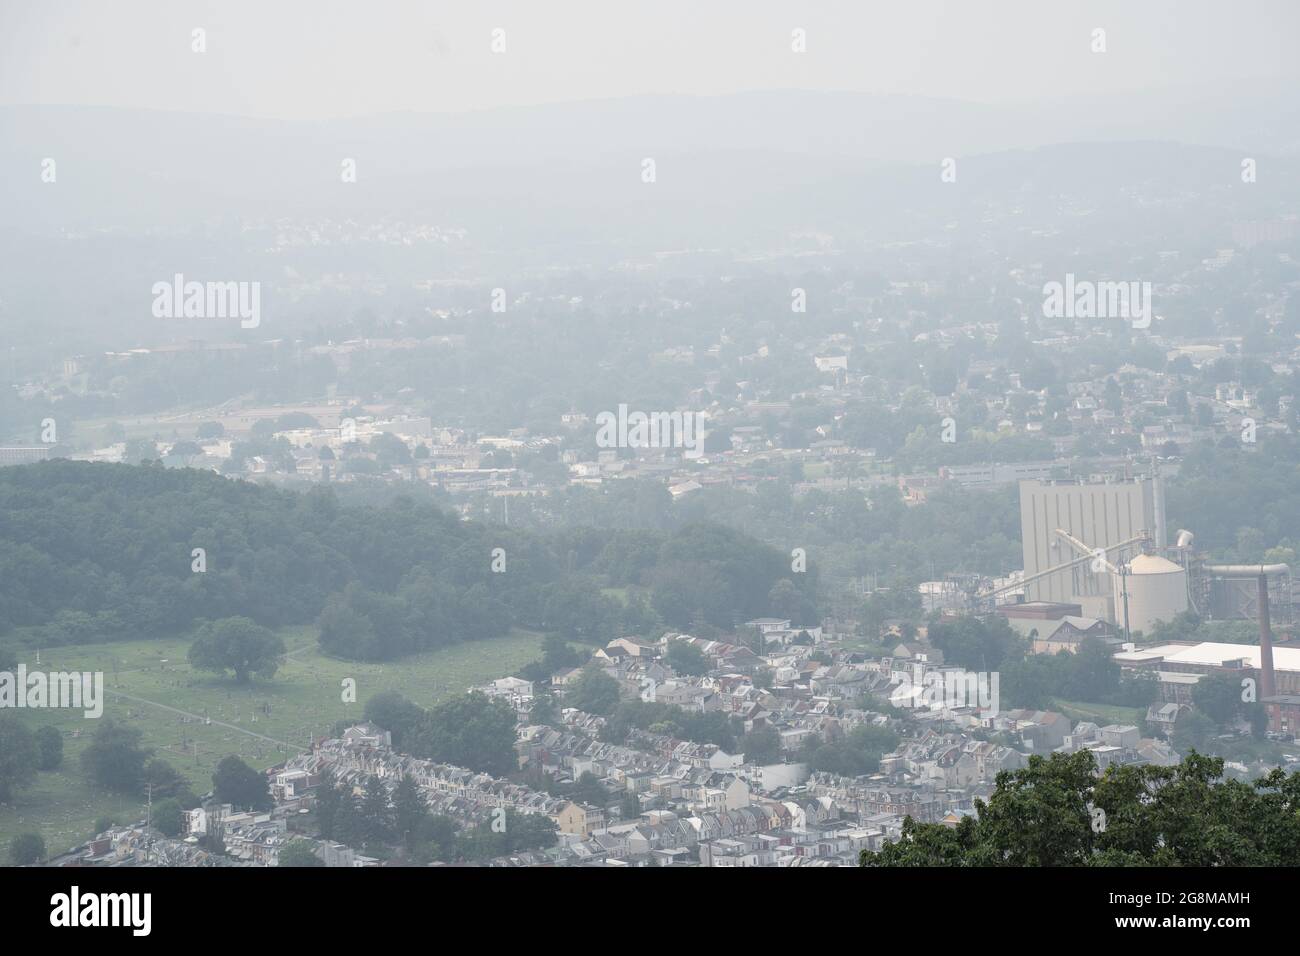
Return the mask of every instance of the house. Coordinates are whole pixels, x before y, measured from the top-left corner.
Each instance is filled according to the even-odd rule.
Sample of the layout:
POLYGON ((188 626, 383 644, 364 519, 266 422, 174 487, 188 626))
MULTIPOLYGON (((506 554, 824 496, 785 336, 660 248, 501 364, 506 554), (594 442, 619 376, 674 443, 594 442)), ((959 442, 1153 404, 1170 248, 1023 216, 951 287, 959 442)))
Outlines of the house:
POLYGON ((1065 738, 1070 731, 1070 721, 1063 714, 1047 711, 1036 711, 1020 709, 1007 712, 1004 716, 1013 730, 1019 734, 1026 749, 1042 754, 1049 753, 1064 744, 1065 738))
POLYGON ((593 658, 602 661, 617 664, 623 663, 629 660, 633 655, 623 646, 615 642, 612 642, 604 648, 597 649, 593 654, 593 658))
POLYGON ((296 803, 310 794, 319 783, 319 778, 313 775, 304 769, 294 769, 277 772, 271 784, 271 794, 278 804, 296 803))
POLYGON ((1135 749, 1139 758, 1155 766, 1173 766, 1182 762, 1182 758, 1167 742, 1149 738, 1141 739, 1135 749))
POLYGON ((628 655, 634 657, 644 657, 657 655, 657 648, 652 645, 648 645, 631 638, 618 638, 607 643, 606 648, 610 649, 619 648, 628 655))
POLYGON ((725 808, 730 811, 748 807, 751 801, 751 793, 749 785, 739 777, 732 777, 723 790, 725 797, 725 808))
POLYGON ((1092 638, 1109 639, 1115 650, 1119 649, 1120 641, 1112 636, 1113 631, 1109 624, 1099 619, 1070 615, 1065 615, 1053 628, 1050 622, 1043 622, 1047 625, 1041 629, 1031 632, 1031 652, 1037 654, 1054 654, 1062 650, 1077 654, 1079 646, 1085 639, 1092 638))
POLYGON ((895 659, 940 665, 943 663, 943 651, 923 642, 901 642, 892 650, 892 655, 895 659))
POLYGON ((1146 716, 1146 721, 1159 728, 1162 733, 1167 736, 1172 733, 1174 726, 1183 707, 1177 703, 1171 702, 1167 703, 1154 703, 1149 706, 1146 716))
POLYGON ((1074 603, 1063 603, 1039 601, 1002 605, 996 608, 996 612, 1007 619, 1009 626, 1022 636, 1032 639, 1054 632, 1058 628, 1061 621, 1068 617, 1081 617, 1083 613, 1082 605, 1074 603))
POLYGON ((796 786, 803 783, 809 776, 807 765, 802 763, 778 763, 755 768, 750 776, 754 787, 763 791, 771 792, 784 788, 796 786))
POLYGON ((532 699, 534 695, 534 687, 532 682, 516 677, 505 677, 493 681, 489 684, 476 689, 488 696, 495 699, 503 699, 515 706, 532 699))
POLYGON ((595 831, 605 828, 605 816, 603 810, 589 805, 570 802, 554 818, 560 833, 579 835, 583 840, 590 838, 595 831))
POLYGON ((687 711, 698 712, 708 712, 722 709, 722 699, 710 689, 693 684, 672 682, 656 686, 654 698, 656 702, 680 707, 687 711))
POLYGON ((372 725, 363 723, 346 729, 341 739, 346 748, 391 749, 392 745, 391 734, 372 725))
POLYGON ((1101 728, 1100 733, 1101 739, 1106 745, 1130 749, 1136 747, 1141 737, 1139 729, 1131 725, 1109 725, 1101 728))
POLYGON ((560 672, 552 676, 551 682, 553 686, 561 687, 565 686, 581 677, 584 670, 583 666, 578 666, 565 671, 560 672))
POLYGON ((1100 740, 1100 728, 1094 723, 1080 720, 1075 726, 1072 732, 1065 737, 1062 747, 1069 752, 1074 752, 1095 741, 1100 740))
POLYGON ((728 754, 719 747, 708 759, 709 768, 715 770, 735 770, 744 764, 744 754, 728 754))

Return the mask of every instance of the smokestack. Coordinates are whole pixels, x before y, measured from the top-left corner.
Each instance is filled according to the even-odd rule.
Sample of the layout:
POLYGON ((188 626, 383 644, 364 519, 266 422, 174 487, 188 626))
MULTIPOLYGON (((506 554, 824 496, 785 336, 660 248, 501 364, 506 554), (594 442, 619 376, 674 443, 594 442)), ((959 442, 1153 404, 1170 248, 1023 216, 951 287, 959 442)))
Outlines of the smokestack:
POLYGON ((1261 653, 1261 698, 1267 698, 1275 695, 1274 678, 1274 666, 1271 639, 1268 585, 1268 578, 1261 567, 1261 572, 1258 577, 1258 590, 1259 622, 1261 653))

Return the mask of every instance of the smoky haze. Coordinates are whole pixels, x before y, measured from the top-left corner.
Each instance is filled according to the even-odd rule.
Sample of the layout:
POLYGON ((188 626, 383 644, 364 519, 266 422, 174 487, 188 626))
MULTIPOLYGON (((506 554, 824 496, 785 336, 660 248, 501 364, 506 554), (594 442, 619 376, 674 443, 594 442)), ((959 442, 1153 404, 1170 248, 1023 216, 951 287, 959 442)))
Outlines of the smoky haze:
MULTIPOLYGON (((256 867, 394 868, 368 906, 333 921, 308 880, 270 887, 279 906, 226 906, 225 921, 260 937, 306 912, 374 936, 406 912, 429 925, 429 879, 471 877, 457 867, 927 867, 924 884, 868 883, 880 913, 988 923, 1024 890, 983 875, 1018 867, 1161 866, 1159 910, 1205 913, 1211 889, 1248 905, 1238 873, 1300 861, 1300 590, 1300 65, 1296 0, 803 0, 367 0, 0 0, 0 855, 20 867, 238 867, 242 901, 256 867), (86 714, 50 702, 35 668, 97 690, 86 714)), ((1071 898, 1070 932, 1130 905, 1092 880, 1071 898)), ((159 908, 194 936, 190 889, 169 874, 159 908)), ((714 893, 655 908, 721 923, 714 893)), ((5 926, 40 910, 15 901, 5 926)))
POLYGON ((97 105, 298 119, 324 119, 398 111, 445 112, 658 94, 718 95, 757 90, 792 89, 899 94, 1001 103, 1172 88, 1211 94, 1233 85, 1244 98, 1300 80, 1293 44, 1300 27, 1300 10, 1284 0, 1255 0, 1227 5, 1206 2, 917 2, 913 3, 667 2, 648 4, 589 2, 424 3, 258 2, 21 3, 7 0, 0 12, 0 103, 97 105), (192 54, 189 41, 195 28, 205 29, 209 47, 202 57, 192 54), (1089 42, 1096 27, 1107 32, 1107 56, 1093 56, 1089 42), (793 29, 806 30, 807 56, 789 55, 793 29), (505 56, 491 49, 493 29, 504 30, 505 56))
POLYGON ((0 49, 0 203, 6 211, 0 311, 18 347, 58 348, 57 337, 74 330, 98 345, 133 346, 190 332, 157 322, 141 292, 162 276, 207 270, 262 280, 277 333, 299 329, 324 286, 339 281, 364 301, 427 281, 478 282, 485 275, 624 266, 648 256, 712 270, 735 257, 785 257, 790 235, 827 236, 845 250, 944 237, 970 245, 986 241, 980 210, 1018 194, 1024 229, 1057 229, 1063 192, 1105 211, 1088 225, 1142 236, 1260 214, 1295 190, 1298 68, 1287 47, 1300 15, 1289 3, 1125 3, 711 4, 501 3, 497 4, 143 3, 127 6, 73 3, 3 5, 0 49), (1270 157, 1270 176, 1255 189, 1133 218, 1122 191, 1134 181, 1153 195, 1213 187, 1247 155, 1270 157), (933 189, 936 165, 960 158, 965 173, 956 192, 933 189), (647 158, 658 164, 652 192, 640 178, 647 158), (57 165, 57 184, 39 180, 47 161, 57 165))

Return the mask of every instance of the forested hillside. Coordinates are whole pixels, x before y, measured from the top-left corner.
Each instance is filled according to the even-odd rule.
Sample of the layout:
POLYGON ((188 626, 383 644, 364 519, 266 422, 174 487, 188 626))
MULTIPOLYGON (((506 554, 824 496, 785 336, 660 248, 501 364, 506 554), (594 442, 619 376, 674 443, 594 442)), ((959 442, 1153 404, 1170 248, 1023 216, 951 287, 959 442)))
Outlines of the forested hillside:
POLYGON ((328 487, 289 493, 192 469, 54 461, 0 470, 0 644, 46 646, 176 634, 201 620, 241 615, 267 626, 320 622, 322 647, 339 656, 377 661, 444 644, 499 635, 513 625, 561 632, 591 640, 670 627, 728 628, 741 619, 778 612, 815 621, 813 573, 792 574, 782 553, 730 528, 693 524, 670 534, 638 531, 600 532, 582 527, 543 533, 480 525, 402 498, 383 508, 340 505, 328 487), (202 549, 205 570, 197 570, 195 549, 202 549), (602 593, 603 588, 621 589, 622 599, 602 593))

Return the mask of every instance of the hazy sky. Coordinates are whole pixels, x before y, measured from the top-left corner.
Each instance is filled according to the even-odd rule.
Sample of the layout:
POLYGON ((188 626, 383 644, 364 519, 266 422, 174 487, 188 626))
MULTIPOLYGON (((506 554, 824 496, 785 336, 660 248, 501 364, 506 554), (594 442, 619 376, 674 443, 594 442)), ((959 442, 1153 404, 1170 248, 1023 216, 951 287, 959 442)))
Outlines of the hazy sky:
POLYGON ((1300 84, 1300 4, 1293 0, 1005 0, 889 0, 778 2, 774 0, 458 0, 219 0, 0 0, 0 104, 43 103, 98 104, 292 118, 325 118, 398 110, 451 111, 652 93, 710 94, 783 88, 908 93, 992 102, 1173 87, 1300 84), (807 30, 807 54, 791 53, 791 30, 807 30), (1091 31, 1106 29, 1107 53, 1091 53, 1091 31), (191 52, 191 30, 206 29, 207 53, 191 52), (505 30, 506 53, 491 53, 492 29, 505 30))

